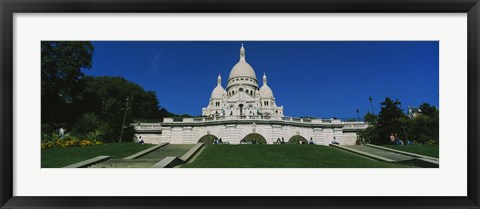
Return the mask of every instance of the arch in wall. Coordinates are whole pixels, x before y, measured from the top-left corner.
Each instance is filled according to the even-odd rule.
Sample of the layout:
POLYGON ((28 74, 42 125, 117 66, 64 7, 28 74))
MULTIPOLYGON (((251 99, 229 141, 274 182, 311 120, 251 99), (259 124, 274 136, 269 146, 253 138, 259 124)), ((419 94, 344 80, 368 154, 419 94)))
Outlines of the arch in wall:
POLYGON ((204 143, 206 145, 213 144, 214 140, 219 138, 217 137, 216 136, 211 134, 208 134, 203 136, 196 142, 199 143, 204 143))
POLYGON ((243 140, 248 143, 252 143, 254 140, 256 143, 257 144, 267 144, 267 142, 265 138, 265 136, 264 138, 261 134, 255 133, 251 133, 247 135, 241 140, 243 140))
POLYGON ((308 143, 308 142, 306 138, 300 135, 295 135, 291 137, 288 141, 289 144, 299 144, 300 141, 303 141, 305 145, 306 144, 308 143))

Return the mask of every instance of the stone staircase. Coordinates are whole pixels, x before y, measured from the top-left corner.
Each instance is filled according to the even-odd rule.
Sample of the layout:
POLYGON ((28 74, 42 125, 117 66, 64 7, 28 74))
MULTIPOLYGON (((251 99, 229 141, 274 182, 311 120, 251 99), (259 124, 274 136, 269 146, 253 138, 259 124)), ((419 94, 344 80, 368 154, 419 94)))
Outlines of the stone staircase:
POLYGON ((376 160, 393 163, 397 163, 411 166, 416 167, 420 167, 439 168, 439 159, 431 157, 413 153, 391 149, 374 145, 368 144, 366 145, 341 145, 343 146, 335 145, 330 145, 330 146, 350 152, 370 158, 376 160))
POLYGON ((154 165, 168 156, 173 156, 179 158, 189 151, 196 144, 169 144, 167 145, 133 159, 112 159, 105 161, 89 166, 89 168, 150 168, 154 166, 154 165))

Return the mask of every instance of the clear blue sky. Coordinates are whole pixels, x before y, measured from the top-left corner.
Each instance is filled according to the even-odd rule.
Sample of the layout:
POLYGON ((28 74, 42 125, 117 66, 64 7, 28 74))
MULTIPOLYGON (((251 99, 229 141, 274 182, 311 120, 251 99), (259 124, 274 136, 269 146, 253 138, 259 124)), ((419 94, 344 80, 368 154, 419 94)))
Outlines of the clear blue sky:
POLYGON ((375 113, 379 113, 381 101, 388 97, 394 99, 398 98, 402 103, 402 108, 406 111, 408 105, 418 106, 425 101, 439 107, 439 45, 437 41, 396 41, 392 42, 380 41, 376 42, 364 41, 212 41, 135 41, 101 41, 93 43, 95 48, 92 69, 84 72, 88 75, 101 76, 120 76, 140 85, 145 89, 156 92, 160 105, 177 114, 201 115, 201 108, 207 106, 210 95, 217 82, 218 73, 222 74, 222 83, 225 89, 229 73, 238 60, 241 43, 245 45, 247 62, 254 68, 260 86, 264 71, 267 75, 269 85, 272 89, 278 105, 283 105, 285 116, 310 116, 326 118, 332 117, 343 118, 357 118, 356 109, 359 109, 361 118, 371 107, 368 98, 372 96, 375 113))

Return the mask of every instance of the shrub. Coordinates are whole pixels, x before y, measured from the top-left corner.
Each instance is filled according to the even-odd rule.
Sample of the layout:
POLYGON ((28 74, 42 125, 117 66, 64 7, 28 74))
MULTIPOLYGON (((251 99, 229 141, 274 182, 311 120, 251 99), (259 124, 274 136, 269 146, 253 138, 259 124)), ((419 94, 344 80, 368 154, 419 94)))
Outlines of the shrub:
POLYGON ((42 139, 41 148, 43 149, 55 147, 65 148, 70 147, 78 147, 78 146, 82 147, 89 146, 101 145, 104 143, 95 138, 99 135, 96 133, 89 133, 86 138, 80 138, 73 136, 70 134, 66 134, 62 140, 58 135, 53 134, 49 137, 44 137, 47 139, 43 140, 42 139))
POLYGON ((87 112, 79 118, 75 124, 74 128, 74 132, 80 136, 85 136, 90 133, 96 131, 100 123, 99 119, 98 118, 94 113, 88 112, 87 112))

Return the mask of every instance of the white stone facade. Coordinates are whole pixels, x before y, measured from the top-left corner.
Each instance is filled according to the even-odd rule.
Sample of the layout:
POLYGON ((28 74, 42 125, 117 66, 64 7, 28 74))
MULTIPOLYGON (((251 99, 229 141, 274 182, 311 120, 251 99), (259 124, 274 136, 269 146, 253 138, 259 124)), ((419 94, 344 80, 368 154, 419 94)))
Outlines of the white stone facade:
POLYGON ((212 92, 208 106, 202 109, 202 117, 196 118, 186 118, 176 122, 171 118, 166 118, 160 123, 148 123, 134 124, 138 136, 142 136, 145 142, 156 144, 166 142, 173 144, 191 144, 198 143, 203 136, 212 135, 231 144, 239 144, 242 139, 249 134, 254 133, 262 135, 268 144, 272 144, 280 138, 287 142, 294 136, 300 135, 307 140, 312 139, 315 144, 326 145, 330 144, 334 137, 339 144, 346 145, 352 145, 356 143, 358 131, 363 130, 368 126, 363 122, 345 122, 334 119, 308 119, 284 117, 283 106, 277 106, 271 89, 267 84, 267 76, 263 74, 263 86, 259 89, 254 69, 246 61, 245 47, 241 46, 239 62, 231 69, 226 91, 222 86, 222 80, 220 74, 217 79, 217 85, 212 92))
POLYGON ((209 134, 222 139, 223 142, 227 142, 231 144, 239 144, 241 139, 251 133, 257 133, 263 136, 266 140, 268 144, 273 144, 279 138, 284 138, 285 142, 289 141, 291 137, 299 135, 308 140, 312 139, 316 144, 325 145, 330 144, 335 136, 337 142, 343 145, 354 145, 357 139, 357 132, 366 128, 365 122, 343 122, 339 120, 306 119, 285 117, 269 118, 263 118, 258 116, 250 117, 241 117, 233 116, 231 117, 215 117, 193 118, 187 118, 180 121, 175 121, 171 118, 165 118, 164 122, 160 123, 144 123, 134 125, 137 132, 137 136, 142 136, 145 142, 156 144, 166 142, 173 144, 192 144, 197 143, 204 136, 209 134))

